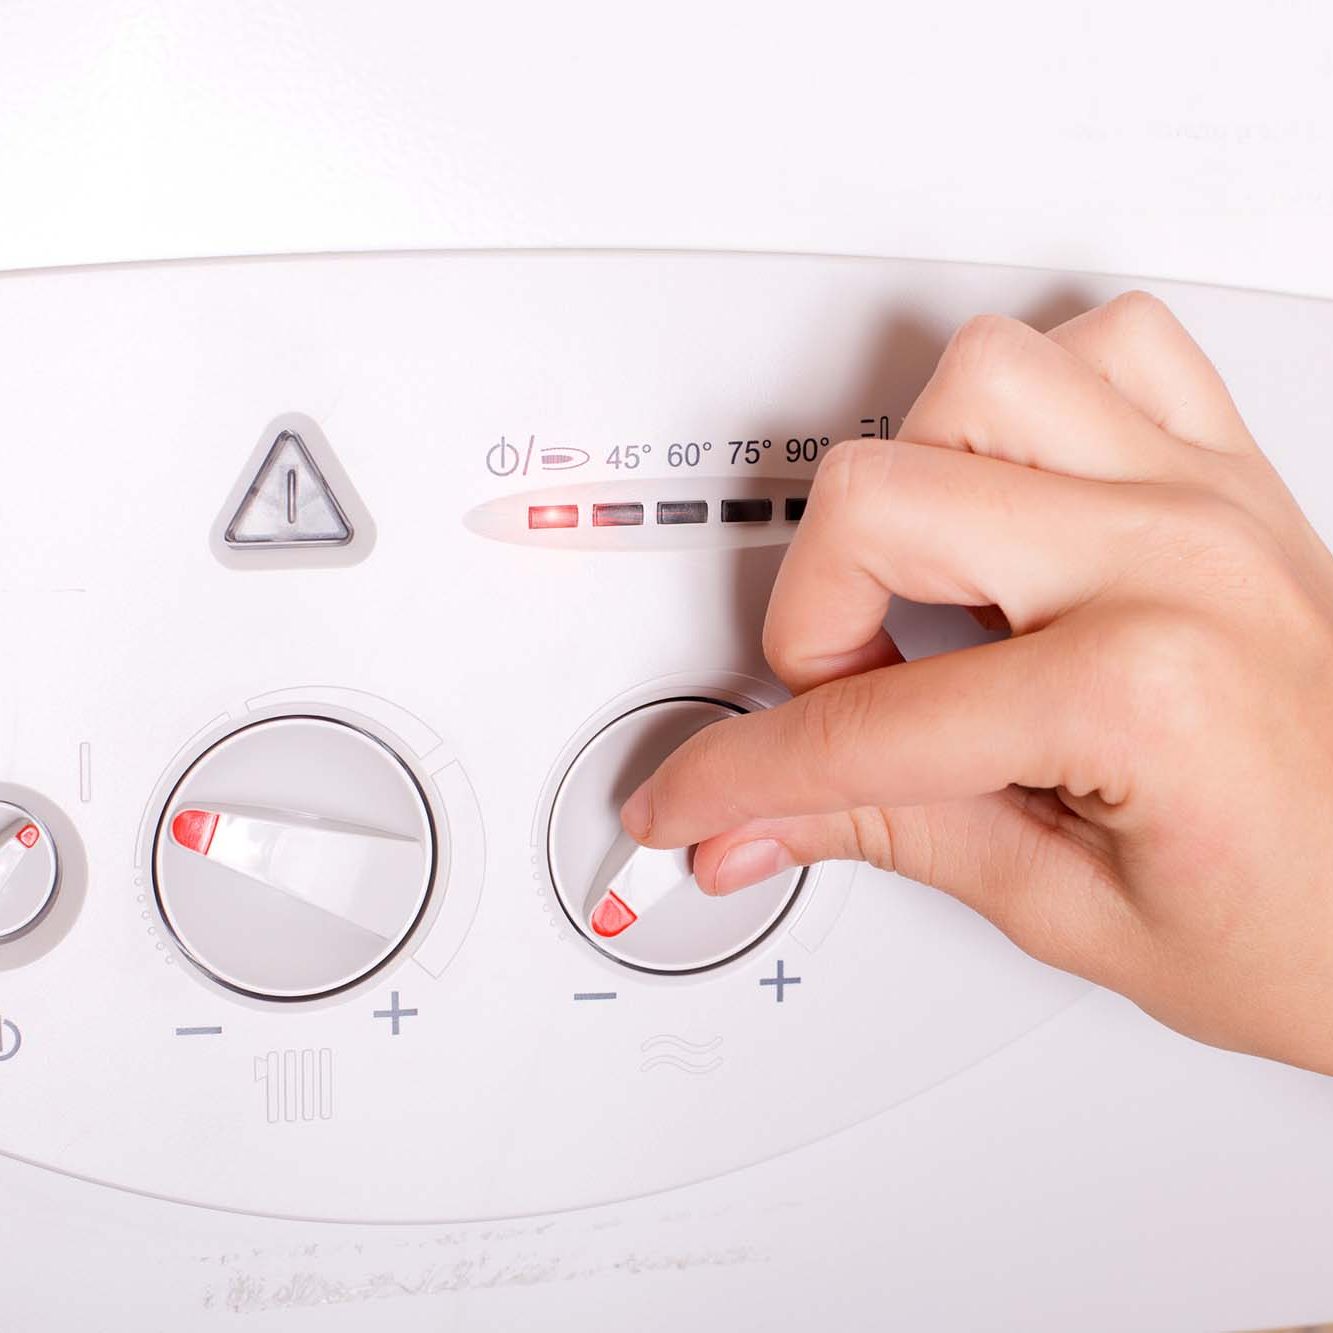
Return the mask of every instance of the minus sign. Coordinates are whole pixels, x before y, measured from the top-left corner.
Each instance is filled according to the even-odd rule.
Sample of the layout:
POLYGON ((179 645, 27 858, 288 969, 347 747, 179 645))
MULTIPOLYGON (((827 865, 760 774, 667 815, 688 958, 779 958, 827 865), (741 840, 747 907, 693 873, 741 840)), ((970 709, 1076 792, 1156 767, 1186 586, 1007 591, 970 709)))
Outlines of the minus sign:
POLYGON ((221 1035, 223 1028, 219 1026, 199 1026, 195 1027, 175 1027, 175 1035, 180 1036, 211 1035, 221 1035))
POLYGON ((617 998, 617 992, 582 992, 574 994, 573 999, 578 1001, 613 1000, 617 998))

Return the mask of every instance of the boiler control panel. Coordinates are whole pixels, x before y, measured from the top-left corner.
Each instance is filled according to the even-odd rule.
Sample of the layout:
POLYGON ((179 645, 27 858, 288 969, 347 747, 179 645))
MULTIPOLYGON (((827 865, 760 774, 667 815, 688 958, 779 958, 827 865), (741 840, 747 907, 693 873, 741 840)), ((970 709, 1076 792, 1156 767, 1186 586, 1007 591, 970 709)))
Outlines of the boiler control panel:
MULTIPOLYGON (((646 853, 620 835, 617 806, 662 757, 698 729, 781 700, 758 647, 767 595, 821 459, 839 438, 891 436, 954 324, 984 308, 1045 320, 1108 297, 1119 284, 1091 279, 1053 299, 1039 275, 849 260, 519 254, 341 258, 148 266, 0 278, 0 579, 9 631, 0 674, 0 1153, 121 1189, 247 1213, 359 1221, 482 1219, 563 1210, 662 1191, 786 1153, 889 1109, 1030 1033, 1089 989, 1024 957, 991 927, 939 893, 845 863, 793 871, 725 900, 698 892, 685 851, 646 853)), ((1247 409, 1256 346, 1287 344, 1314 306, 1183 288, 1168 295, 1210 346, 1247 409)), ((910 653, 933 652, 975 632, 967 619, 897 604, 893 629, 910 653)), ((1301 452, 1267 441, 1317 523, 1333 516, 1301 452)))

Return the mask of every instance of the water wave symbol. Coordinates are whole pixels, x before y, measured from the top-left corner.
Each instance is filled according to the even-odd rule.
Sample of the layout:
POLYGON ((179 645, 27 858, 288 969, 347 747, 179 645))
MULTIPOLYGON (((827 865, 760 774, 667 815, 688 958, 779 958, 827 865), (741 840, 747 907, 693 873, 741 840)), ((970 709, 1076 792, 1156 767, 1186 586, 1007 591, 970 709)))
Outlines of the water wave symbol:
POLYGON ((640 1072, 648 1072, 655 1068, 668 1067, 692 1074, 707 1074, 719 1068, 723 1062, 721 1054, 715 1054, 724 1042, 720 1035, 702 1043, 694 1042, 675 1034, 659 1034, 643 1042, 640 1049, 648 1057, 640 1066, 640 1072))

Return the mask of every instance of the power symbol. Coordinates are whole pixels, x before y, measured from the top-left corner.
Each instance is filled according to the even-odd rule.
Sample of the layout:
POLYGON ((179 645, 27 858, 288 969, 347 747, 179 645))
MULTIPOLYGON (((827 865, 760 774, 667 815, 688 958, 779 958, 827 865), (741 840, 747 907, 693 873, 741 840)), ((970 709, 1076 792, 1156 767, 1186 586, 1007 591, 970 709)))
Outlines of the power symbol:
POLYGON ((519 450, 502 436, 499 442, 490 448, 486 457, 488 470, 495 476, 506 477, 512 474, 518 467, 520 460, 519 450))

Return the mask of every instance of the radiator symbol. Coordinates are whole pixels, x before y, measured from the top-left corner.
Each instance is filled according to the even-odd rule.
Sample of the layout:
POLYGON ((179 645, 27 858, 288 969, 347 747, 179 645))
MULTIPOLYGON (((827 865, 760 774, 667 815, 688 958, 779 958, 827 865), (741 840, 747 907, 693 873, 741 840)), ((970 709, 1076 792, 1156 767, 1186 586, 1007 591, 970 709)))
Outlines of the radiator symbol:
POLYGON ((330 1048, 271 1051, 254 1059, 254 1082, 264 1084, 266 1118, 268 1123, 327 1120, 333 1117, 333 1054, 330 1048))

